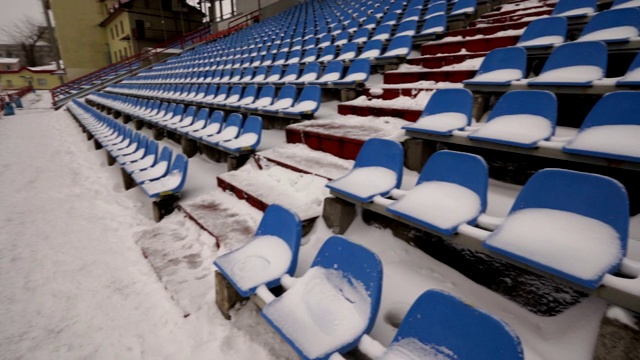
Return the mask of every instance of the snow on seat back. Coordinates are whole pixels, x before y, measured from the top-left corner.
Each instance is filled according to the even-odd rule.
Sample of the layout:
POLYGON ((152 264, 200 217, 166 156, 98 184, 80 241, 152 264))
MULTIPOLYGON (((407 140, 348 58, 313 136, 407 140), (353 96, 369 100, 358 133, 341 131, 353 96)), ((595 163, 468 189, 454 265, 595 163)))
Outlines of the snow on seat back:
POLYGON ((347 72, 342 80, 337 80, 332 83, 336 84, 353 84, 366 82, 368 80, 371 70, 371 63, 369 59, 355 59, 351 64, 347 72))
POLYGON ((181 191, 186 181, 188 161, 184 154, 177 154, 167 175, 157 180, 141 184, 142 189, 149 197, 154 198, 174 194, 181 191))
POLYGON ((606 72, 608 51, 607 47, 604 43, 596 41, 579 42, 565 43, 555 48, 546 62, 539 76, 529 81, 528 85, 575 86, 590 86, 593 81, 603 78, 606 72))
POLYGON ((217 258, 214 263, 217 268, 243 297, 247 297, 253 294, 258 286, 265 284, 269 288, 278 285, 281 277, 286 274, 293 275, 296 269, 301 238, 301 221, 295 213, 277 204, 272 204, 266 209, 255 235, 247 244, 217 258))
POLYGON ((447 22, 446 15, 443 13, 437 14, 432 15, 424 21, 424 23, 418 35, 429 35, 440 34, 444 33, 447 27, 447 22))
POLYGON ((219 142, 218 146, 229 151, 234 152, 245 150, 253 150, 257 148, 261 141, 262 127, 262 120, 259 116, 251 115, 246 120, 238 137, 237 138, 219 142))
POLYGON ((626 253, 629 221, 629 207, 627 194, 623 186, 615 180, 604 176, 559 169, 545 169, 534 174, 523 187, 506 219, 484 242, 483 246, 490 250, 590 289, 597 288, 605 274, 617 272, 626 253))
POLYGON ((415 187, 407 192, 404 196, 387 207, 387 211, 398 216, 409 219, 421 225, 445 235, 451 235, 455 233, 459 225, 466 224, 474 225, 479 215, 485 211, 487 203, 488 169, 484 160, 480 156, 464 153, 444 150, 437 152, 429 158, 421 172, 415 187))
POLYGON ((231 113, 227 119, 222 130, 218 133, 208 136, 203 136, 202 141, 206 143, 211 145, 215 145, 222 141, 224 141, 236 138, 241 128, 243 121, 242 115, 238 113, 231 113))
POLYGON ((143 183, 147 181, 152 181, 160 178, 164 176, 168 173, 171 160, 172 156, 172 150, 168 147, 164 146, 159 155, 152 166, 140 171, 134 171, 131 175, 134 180, 139 184, 143 183))
POLYGON ((593 41, 616 42, 625 42, 639 35, 640 31, 640 9, 634 8, 628 8, 624 9, 609 10, 598 13, 594 15, 584 28, 580 36, 576 41, 593 41))
POLYGON ((568 24, 565 17, 556 16, 554 17, 539 18, 532 21, 526 28, 524 32, 521 36, 516 46, 528 48, 543 47, 548 47, 565 42, 568 24))
POLYGON ((617 81, 616 86, 640 86, 640 53, 634 58, 625 75, 621 79, 617 81))
POLYGON ((489 52, 482 62, 474 78, 462 82, 465 84, 480 84, 509 85, 511 81, 522 79, 526 72, 527 58, 527 54, 525 49, 520 47, 507 47, 495 49, 489 52))
POLYGON ((640 0, 615 0, 610 8, 613 9, 629 8, 636 7, 636 8, 640 7, 640 0))
POLYGON ((473 95, 468 89, 451 88, 453 89, 440 89, 435 91, 427 103, 419 119, 413 124, 406 125, 401 128, 406 130, 443 135, 450 135, 455 130, 463 129, 471 124, 471 114, 473 106, 473 95))
POLYGON ((524 359, 523 349, 519 337, 508 325, 492 315, 476 308, 458 298, 443 291, 431 289, 425 292, 417 298, 404 318, 388 349, 378 360, 417 359, 439 360, 460 359, 487 360, 513 360, 524 359))
POLYGON ((340 236, 332 236, 325 241, 315 258, 309 271, 289 290, 263 308, 261 314, 265 319, 303 359, 328 359, 332 353, 344 353, 354 348, 362 336, 372 329, 380 304, 382 281, 382 263, 375 253, 340 236))
POLYGON ((469 135, 469 139, 499 143, 519 147, 532 148, 537 146, 538 142, 549 139, 555 132, 557 112, 557 103, 555 95, 550 91, 527 90, 516 90, 507 93, 500 98, 489 115, 486 124, 469 135))
POLYGON ((632 91, 619 91, 606 94, 600 99, 586 117, 576 137, 563 147, 564 152, 595 156, 634 162, 640 162, 640 116, 640 92, 632 91))
POLYGON ((554 7, 554 9, 551 15, 553 16, 576 17, 589 15, 597 11, 597 0, 559 0, 554 7))
POLYGON ((400 186, 402 177, 403 159, 404 154, 402 146, 396 142, 391 140, 374 138, 366 141, 363 145, 356 159, 353 169, 346 175, 337 179, 333 180, 326 185, 329 189, 338 193, 362 202, 368 202, 378 195, 386 196, 391 190, 400 186))

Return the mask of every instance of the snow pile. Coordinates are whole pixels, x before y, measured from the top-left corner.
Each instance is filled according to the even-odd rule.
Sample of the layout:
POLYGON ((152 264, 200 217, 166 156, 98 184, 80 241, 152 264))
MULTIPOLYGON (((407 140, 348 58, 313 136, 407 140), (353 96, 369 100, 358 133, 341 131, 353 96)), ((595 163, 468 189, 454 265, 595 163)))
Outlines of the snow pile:
POLYGON ((244 291, 280 278, 284 275, 290 266, 293 256, 290 248, 284 240, 275 236, 258 236, 241 248, 227 254, 220 256, 216 261, 216 265, 221 268, 224 272, 236 286, 244 291))
POLYGON ((418 185, 399 200, 390 205, 389 208, 395 212, 418 220, 432 225, 441 229, 450 229, 455 230, 458 226, 475 218, 480 214, 481 208, 481 204, 479 196, 474 192, 465 187, 457 184, 438 181, 427 181, 418 185))
POLYGON ((637 68, 629 72, 620 80, 622 81, 634 81, 639 82, 640 80, 640 67, 637 68))
POLYGON ((409 110, 417 110, 422 111, 433 94, 433 91, 419 91, 415 97, 401 96, 391 100, 375 99, 369 99, 365 96, 361 96, 351 101, 341 103, 347 105, 365 106, 396 109, 409 110))
POLYGON ((586 129, 582 131, 568 144, 564 147, 572 149, 598 152, 602 153, 620 155, 640 158, 640 142, 637 141, 640 139, 640 126, 636 125, 609 125, 605 126, 597 126, 586 129))
POLYGON ((359 198, 369 199, 374 196, 387 193, 396 186, 397 180, 397 175, 393 170, 378 166, 368 166, 354 169, 344 177, 332 181, 327 185, 332 188, 344 193, 351 194, 359 198))
POLYGON ((516 46, 526 47, 527 46, 535 46, 548 45, 550 46, 554 44, 559 44, 564 42, 564 37, 559 35, 549 35, 547 36, 543 36, 525 41, 519 42, 516 46))
POLYGON ((314 267, 298 280, 295 286, 283 295, 267 305, 263 309, 263 314, 289 338, 307 357, 312 358, 320 357, 336 350, 357 338, 363 333, 367 325, 371 306, 371 301, 363 285, 355 279, 347 277, 341 272, 337 270, 314 267))
POLYGON ((597 220, 569 212, 550 209, 523 209, 509 216, 503 224, 486 240, 487 244, 582 279, 597 280, 615 264, 620 261, 623 253, 617 232, 608 225, 597 220))
POLYGON ((437 346, 430 346, 422 343, 416 339, 412 338, 405 338, 392 344, 379 360, 445 360, 458 359, 449 349, 437 346))
POLYGON ((267 204, 277 203, 293 211, 304 221, 321 215, 323 200, 330 194, 325 187, 328 179, 312 175, 299 173, 276 165, 260 169, 254 162, 250 162, 238 170, 219 175, 219 178, 233 185, 267 204))
POLYGON ((628 8, 633 7, 640 7, 640 0, 632 0, 625 2, 612 7, 612 9, 628 8))
POLYGON ((575 41, 598 41, 617 40, 628 39, 633 37, 637 37, 639 33, 637 28, 634 26, 618 26, 616 27, 608 28, 595 31, 582 36, 575 41))
POLYGON ((471 79, 470 82, 503 82, 507 81, 518 80, 522 78, 523 74, 521 70, 517 69, 500 69, 480 74, 471 79))
POLYGON ((417 122, 404 128, 411 130, 423 130, 441 133, 448 133, 454 130, 461 129, 467 126, 469 122, 468 118, 465 114, 454 112, 447 112, 421 117, 417 122))
POLYGON ((311 131, 315 133, 326 134, 353 139, 365 141, 371 138, 379 138, 396 140, 400 140, 404 138, 404 132, 401 127, 411 122, 391 117, 362 117, 350 115, 351 116, 339 116, 332 119, 308 121, 287 126, 287 130, 311 131))
POLYGON ((226 141, 220 142, 219 145, 230 149, 241 149, 247 147, 252 147, 258 140, 258 134, 254 133, 246 133, 239 136, 238 138, 226 141))
POLYGON ((594 12, 594 9, 589 7, 584 7, 582 8, 577 8, 566 11, 562 13, 552 14, 555 16, 583 16, 591 14, 594 12))
POLYGON ((301 113, 312 111, 316 109, 319 105, 320 104, 316 101, 311 100, 307 100, 299 103, 292 107, 283 110, 286 112, 301 113))
POLYGON ((553 125, 548 119, 541 116, 526 114, 517 114, 515 115, 506 115, 497 117, 491 120, 475 131, 471 135, 482 140, 489 140, 508 141, 513 143, 526 144, 534 144, 553 135, 553 125))
POLYGON ((468 59, 461 63, 444 66, 437 70, 437 71, 444 70, 476 70, 479 68, 482 63, 484 59, 484 57, 476 57, 478 58, 474 58, 468 59))
POLYGON ((308 173, 327 178, 331 180, 345 175, 350 171, 355 161, 342 159, 328 153, 314 150, 303 144, 285 144, 280 146, 271 148, 258 153, 259 156, 271 160, 287 164, 308 173))

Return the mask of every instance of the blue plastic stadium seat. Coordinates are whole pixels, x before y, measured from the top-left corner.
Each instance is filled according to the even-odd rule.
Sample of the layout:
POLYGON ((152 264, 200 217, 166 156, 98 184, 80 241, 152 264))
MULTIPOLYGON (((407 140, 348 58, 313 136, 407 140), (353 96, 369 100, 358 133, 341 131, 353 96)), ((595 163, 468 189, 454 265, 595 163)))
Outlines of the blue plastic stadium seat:
POLYGON ((363 145, 357 157, 353 168, 347 175, 329 182, 326 186, 333 191, 361 202, 370 202, 374 197, 379 195, 384 196, 388 195, 391 190, 400 186, 402 178, 403 160, 404 152, 402 146, 396 142, 391 140, 374 138, 366 141, 363 145))
POLYGON ((319 75, 320 69, 320 64, 317 62, 313 62, 306 65, 303 71, 298 78, 288 82, 294 84, 304 84, 317 79, 319 75))
POLYGON ((442 14, 438 14, 431 16, 426 20, 425 20, 421 29, 418 35, 424 36, 429 35, 438 35, 442 34, 446 31, 447 27, 447 20, 446 16, 443 12, 442 14))
POLYGON ((402 16, 400 24, 407 21, 416 21, 420 19, 422 10, 421 8, 408 8, 402 16))
POLYGON ((632 91, 619 91, 605 94, 595 105, 584 120, 579 132, 563 149, 564 152, 601 157, 626 161, 640 162, 640 144, 639 140, 640 132, 640 92, 632 91))
POLYGON ((273 104, 259 108, 258 110, 261 112, 270 113, 276 113, 281 110, 286 109, 290 107, 295 103, 297 92, 296 87, 290 84, 282 87, 278 95, 273 104))
POLYGON ((412 36, 409 35, 395 36, 390 42, 385 52, 381 55, 375 58, 379 60, 384 59, 403 59, 407 57, 411 51, 412 47, 412 36))
POLYGON ((430 2, 430 3, 423 17, 424 20, 427 20, 432 17, 438 15, 446 15, 447 9, 447 2, 445 1, 433 1, 435 2, 430 2))
POLYGON ((314 47, 309 49, 305 51, 300 61, 300 63, 307 63, 316 61, 316 60, 318 56, 318 52, 317 48, 314 47))
POLYGON ((626 253, 629 221, 629 201, 624 187, 615 180, 604 176, 559 169, 546 169, 538 172, 531 177, 520 192, 507 218, 486 240, 483 245, 490 250, 590 289, 597 288, 605 274, 617 272, 626 253))
POLYGON ((192 124, 196 114, 196 107, 194 106, 189 106, 184 113, 181 120, 178 122, 171 123, 167 124, 168 127, 175 130, 179 128, 189 126, 192 124))
POLYGON ((186 135, 197 140, 206 136, 210 136, 218 133, 222 127, 224 119, 224 111, 216 110, 211 113, 209 118, 207 122, 203 128, 190 131, 186 135))
MULTIPOLYGON (((170 168, 170 164, 172 156, 172 150, 167 147, 163 147, 161 151, 159 156, 154 161, 153 165, 143 170, 135 169, 130 173, 133 179, 136 183, 141 184, 147 181, 153 181, 161 178, 168 174, 170 168)), ((125 167, 125 172, 127 169, 125 167)))
POLYGON ((271 105, 275 97, 275 87, 272 85, 262 86, 256 100, 252 103, 242 106, 242 109, 246 111, 250 111, 258 109, 267 106, 271 105))
POLYGON ((531 90, 517 90, 505 93, 498 101, 491 112, 486 124, 468 136, 471 140, 479 140, 504 144, 518 147, 529 148, 537 147, 538 142, 549 139, 555 132, 557 112, 557 103, 555 95, 551 92, 531 90))
POLYGON ((359 43, 365 43, 368 41, 370 34, 370 29, 364 27, 359 29, 355 32, 355 33, 352 39, 352 42, 359 43))
POLYGON ((370 40, 380 40, 384 41, 390 38, 391 37, 392 25, 387 24, 385 25, 381 25, 376 28, 370 40))
POLYGON ((552 13, 552 16, 575 17, 589 15, 597 11, 597 0, 559 0, 556 4, 552 13))
POLYGON ((350 40, 351 34, 348 30, 344 30, 337 34, 337 35, 333 42, 333 44, 337 46, 341 46, 349 42, 350 40))
POLYGON ((556 16, 556 17, 539 18, 534 20, 529 24, 520 38, 516 46, 528 48, 545 47, 549 47, 554 45, 563 43, 566 37, 568 25, 565 17, 556 16))
POLYGON ((319 62, 325 62, 330 61, 335 59, 336 53, 336 46, 332 44, 323 48, 323 49, 317 60, 319 62))
POLYGON ((469 90, 465 89, 454 88, 452 89, 441 89, 434 92, 416 123, 403 126, 403 129, 412 131, 429 133, 441 135, 451 135, 453 131, 463 129, 471 124, 471 114, 473 106, 473 95, 469 90))
POLYGON ((261 141, 262 127, 262 118, 252 115, 247 117, 242 129, 236 138, 219 142, 218 147, 232 153, 236 153, 242 151, 246 151, 255 150, 259 145, 261 141))
POLYGON ((317 112, 320 106, 321 100, 322 91, 319 85, 309 85, 304 87, 302 91, 295 104, 291 107, 280 110, 279 113, 287 115, 302 115, 313 114, 317 112))
POLYGON ((610 10, 601 12, 594 15, 584 28, 580 36, 576 41, 603 41, 608 43, 615 42, 626 42, 633 38, 637 37, 640 33, 640 9, 634 8, 622 8, 624 9, 610 10))
POLYGON ((368 80, 371 70, 371 63, 369 59, 355 59, 351 64, 348 70, 343 79, 334 81, 331 83, 339 85, 346 85, 362 83, 366 82, 368 80))
POLYGON ((486 56, 480 66, 474 78, 463 81, 464 84, 495 85, 509 85, 512 81, 521 79, 526 75, 527 57, 526 49, 519 47, 506 47, 492 50, 486 56))
POLYGON ((241 83, 245 83, 249 82, 253 79, 254 75, 254 69, 251 67, 247 67, 243 73, 243 74, 238 82, 241 83))
POLYGON ((215 97, 209 102, 213 104, 218 104, 222 102, 228 97, 229 93, 229 86, 227 85, 220 85, 217 92, 215 97))
POLYGON ((396 37, 405 36, 409 36, 411 37, 415 35, 417 30, 417 20, 406 20, 398 24, 397 28, 394 34, 394 38, 396 37))
POLYGON ((326 240, 320 249, 307 273, 296 281, 295 285, 281 296, 268 304, 261 311, 262 316, 303 359, 328 359, 332 353, 344 353, 356 347, 361 337, 372 329, 380 305, 383 271, 381 262, 375 253, 340 236, 332 236, 326 240), (305 306, 298 306, 301 301, 305 306))
POLYGON ((243 121, 242 115, 235 113, 231 113, 228 117, 221 131, 213 135, 202 136, 202 140, 205 144, 214 146, 218 144, 219 142, 233 139, 237 137, 242 127, 243 121))
POLYGON ((640 86, 640 52, 634 59, 627 71, 625 75, 622 79, 618 80, 616 84, 619 86, 640 86))
POLYGON ((640 7, 640 0, 615 0, 610 8, 613 9, 628 8, 633 7, 637 8, 640 7))
POLYGON ((234 109, 238 109, 245 105, 250 104, 254 102, 257 94, 257 85, 250 85, 245 88, 241 98, 235 102, 230 102, 226 103, 226 107, 234 109))
POLYGON ((453 7, 448 15, 449 16, 459 16, 463 15, 466 16, 471 15, 475 13, 477 8, 477 4, 476 0, 459 0, 455 2, 453 7))
POLYGON ((275 84, 286 84, 297 79, 298 79, 300 72, 300 68, 299 64, 290 64, 292 65, 288 65, 284 73, 280 79, 276 81, 273 81, 270 83, 275 84))
MULTIPOLYGON (((328 33, 327 33, 323 35, 319 39, 317 47, 322 48, 328 47, 328 46, 332 45, 333 41, 333 37, 332 34, 328 33)), ((334 47, 334 51, 335 53, 335 49, 334 47)))
POLYGON ((302 50, 298 49, 299 50, 294 50, 290 52, 286 62, 285 63, 286 65, 297 64, 300 62, 302 55, 302 50))
POLYGON ((336 60, 343 61, 347 61, 347 62, 357 57, 358 51, 358 44, 354 42, 350 42, 342 46, 341 50, 339 54, 335 59, 336 60))
POLYGON ((444 359, 505 360, 520 360, 524 359, 523 349, 519 338, 509 326, 490 314, 478 309, 456 297, 440 290, 430 289, 419 296, 415 301, 403 319, 398 330, 387 351, 382 355, 382 359, 392 358, 413 359, 423 358, 444 359))
POLYGON ((608 51, 607 47, 604 43, 595 41, 586 41, 584 42, 578 42, 566 43, 559 46, 553 51, 543 67, 539 76, 529 81, 528 85, 574 86, 590 86, 594 80, 598 80, 604 77, 606 72, 608 51))
POLYGON ((461 224, 475 225, 478 216, 486 210, 488 181, 488 168, 484 160, 476 155, 444 150, 437 152, 430 157, 421 172, 415 187, 407 192, 404 196, 387 207, 387 211, 393 214, 410 220, 444 235, 453 235, 461 224))
POLYGON ((282 76, 282 72, 283 72, 282 66, 278 65, 276 65, 271 67, 269 74, 265 80, 257 82, 259 84, 263 84, 272 83, 279 80, 282 76))
POLYGON ((265 80, 267 75, 267 67, 265 66, 259 66, 255 72, 254 76, 251 80, 247 81, 247 85, 249 83, 253 84, 254 83, 258 83, 265 80))
POLYGON ((143 190, 150 198, 155 198, 178 193, 183 189, 186 180, 188 164, 188 160, 186 156, 182 154, 177 154, 167 174, 162 178, 152 181, 140 184, 143 190))
POLYGON ((248 297, 254 293, 257 287, 264 284, 269 288, 279 285, 280 278, 285 274, 293 275, 297 264, 301 238, 301 221, 295 213, 277 204, 273 204, 266 209, 254 236, 246 245, 217 258, 214 263, 217 268, 233 286, 241 296, 248 297))
POLYGON ((182 134, 187 134, 187 133, 203 129, 207 125, 209 116, 209 109, 203 106, 197 113, 194 118, 193 122, 189 125, 176 128, 176 132, 177 131, 182 134))
POLYGON ((309 84, 327 85, 333 82, 342 78, 342 74, 344 66, 341 61, 330 61, 325 68, 323 74, 319 79, 314 81, 310 81, 309 84))
POLYGON ((363 59, 373 59, 381 55, 383 44, 382 40, 368 40, 362 50, 361 54, 356 58, 363 59))

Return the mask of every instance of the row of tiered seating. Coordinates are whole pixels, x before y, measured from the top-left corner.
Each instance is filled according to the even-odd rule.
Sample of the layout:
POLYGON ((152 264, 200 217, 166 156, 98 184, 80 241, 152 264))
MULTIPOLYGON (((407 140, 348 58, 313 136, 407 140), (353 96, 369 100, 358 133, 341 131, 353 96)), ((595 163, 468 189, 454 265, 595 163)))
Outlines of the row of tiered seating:
MULTIPOLYGON (((316 255, 309 271, 299 278, 292 277, 296 267, 301 238, 301 223, 296 214, 278 205, 271 205, 266 210, 253 239, 244 246, 217 258, 214 264, 224 277, 243 298, 257 294, 265 303, 260 315, 292 346, 303 359, 342 359, 339 355, 356 348, 372 358, 385 358, 400 354, 420 357, 440 355, 445 347, 449 356, 466 357, 480 352, 483 357, 513 359, 524 358, 519 338, 506 324, 444 292, 430 290, 421 295, 410 308, 388 349, 367 335, 373 327, 381 303, 383 270, 381 261, 375 253, 340 236, 333 236, 327 239, 316 255), (277 298, 269 289, 281 285, 287 290, 277 298), (250 266, 259 261, 267 266, 250 266), (309 294, 309 286, 313 286, 313 291, 309 294)), ((216 301, 221 302, 222 296, 218 296, 216 301)))
POLYGON ((174 158, 170 147, 165 147, 158 153, 159 146, 157 142, 97 111, 77 100, 73 100, 67 108, 87 134, 88 139, 93 139, 97 149, 106 149, 110 166, 116 162, 120 165, 126 190, 139 185, 147 195, 154 200, 154 210, 157 220, 171 211, 177 197, 184 186, 187 174, 188 160, 183 154, 177 154, 174 158))

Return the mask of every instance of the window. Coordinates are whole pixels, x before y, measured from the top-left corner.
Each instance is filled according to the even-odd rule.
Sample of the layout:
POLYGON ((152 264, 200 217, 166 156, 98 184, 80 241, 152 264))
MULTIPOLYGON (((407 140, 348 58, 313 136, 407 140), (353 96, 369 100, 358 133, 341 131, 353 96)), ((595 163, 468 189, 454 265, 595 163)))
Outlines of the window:
POLYGON ((38 86, 46 86, 47 84, 47 80, 43 78, 38 78, 37 81, 38 86))
POLYGON ((7 79, 6 82, 6 86, 9 88, 13 87, 13 85, 12 80, 7 79))
POLYGON ((116 37, 119 37, 119 34, 117 24, 115 27, 115 33, 116 37))
POLYGON ((114 40, 115 38, 113 28, 111 28, 110 31, 111 35, 111 39, 114 40))
POLYGON ((123 57, 122 49, 120 49, 118 50, 119 58, 122 59, 123 57))
POLYGON ((124 36, 124 31, 123 22, 122 19, 119 24, 120 26, 120 31, 124 36))
POLYGON ((113 53, 113 62, 116 62, 118 60, 117 57, 117 53, 115 50, 113 53))
POLYGON ((126 57, 130 56, 128 54, 128 49, 126 46, 124 49, 124 56, 126 57))
POLYGON ((215 7, 215 11, 216 21, 220 21, 231 17, 235 15, 237 11, 236 4, 236 0, 213 0, 213 6, 215 7))

